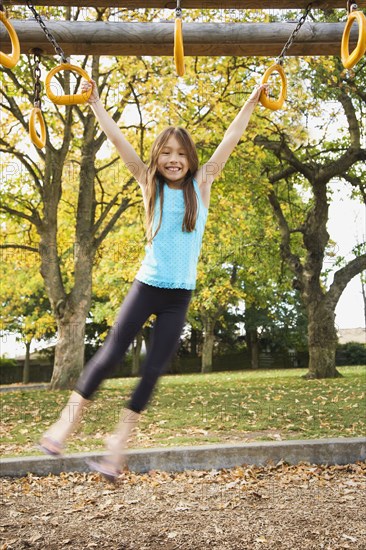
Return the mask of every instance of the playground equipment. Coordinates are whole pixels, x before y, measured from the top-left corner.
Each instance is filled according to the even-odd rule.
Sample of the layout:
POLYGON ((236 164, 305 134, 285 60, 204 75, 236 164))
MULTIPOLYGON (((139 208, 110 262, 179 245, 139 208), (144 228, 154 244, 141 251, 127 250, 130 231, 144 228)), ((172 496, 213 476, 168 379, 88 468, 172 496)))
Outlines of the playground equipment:
POLYGON ((87 92, 82 94, 62 95, 56 95, 52 90, 51 81, 54 75, 61 71, 66 70, 75 72, 90 82, 90 78, 86 72, 80 67, 70 64, 68 59, 60 46, 45 24, 43 20, 29 0, 27 0, 28 7, 29 7, 34 15, 36 20, 42 29, 48 39, 52 44, 54 46, 55 52, 61 56, 62 62, 60 65, 52 69, 46 76, 45 83, 46 93, 50 100, 59 105, 82 104, 88 100, 91 94, 91 89, 87 92))
POLYGON ((260 99, 262 105, 273 110, 277 110, 281 108, 287 96, 287 81, 283 66, 284 59, 287 52, 291 47, 297 35, 304 24, 311 9, 313 3, 309 3, 307 6, 305 11, 283 48, 275 64, 268 68, 264 74, 261 83, 267 83, 270 75, 274 72, 279 73, 281 80, 281 89, 279 97, 277 100, 272 100, 266 92, 262 92, 260 99))
POLYGON ((85 93, 68 95, 57 95, 52 92, 51 80, 55 74, 61 71, 66 70, 74 72, 78 74, 90 82, 90 76, 81 68, 77 66, 71 64, 66 61, 58 66, 52 69, 47 75, 45 81, 46 93, 49 99, 58 105, 82 104, 87 101, 91 94, 91 90, 85 93))
MULTIPOLYGON (((190 9, 258 9, 258 3, 253 0, 182 0, 185 8, 190 9)), ((118 7, 130 9, 140 9, 163 8, 174 9, 177 0, 97 0, 92 4, 97 7, 118 7)), ((264 0, 260 6, 263 9, 303 9, 308 5, 308 0, 264 0)), ((37 0, 37 5, 58 6, 67 6, 84 7, 91 4, 86 0, 37 0)), ((315 0, 314 7, 322 9, 339 8, 344 8, 345 0, 315 0)), ((26 3, 26 0, 7 0, 8 5, 21 5, 26 3)), ((365 0, 360 0, 359 7, 365 7, 365 0)))
POLYGON ((5 27, 9 35, 11 42, 11 46, 12 50, 10 55, 5 54, 2 52, 0 52, 0 64, 7 68, 11 69, 14 68, 18 61, 20 56, 20 46, 18 38, 13 26, 7 18, 4 9, 2 1, 0 4, 0 21, 5 27))
MULTIPOLYGON (((62 49, 58 44, 54 37, 47 28, 43 20, 29 0, 27 0, 28 6, 34 15, 36 20, 44 32, 47 38, 53 45, 57 54, 61 55, 62 63, 58 66, 54 67, 47 75, 45 81, 45 86, 47 97, 57 105, 84 104, 90 96, 91 91, 80 94, 58 95, 52 92, 52 88, 51 81, 54 75, 61 71, 66 70, 75 72, 85 79, 90 80, 88 74, 81 68, 69 63, 62 49)), ((29 131, 30 137, 35 146, 41 149, 44 147, 46 140, 46 128, 42 112, 40 106, 40 93, 41 87, 40 80, 41 72, 39 67, 40 61, 40 49, 35 50, 35 68, 34 73, 35 77, 34 106, 31 112, 29 123, 29 131), (40 135, 37 134, 36 127, 36 121, 40 126, 40 135)))
MULTIPOLYGON (((160 56, 173 54, 175 24, 173 20, 168 22, 64 21, 47 21, 47 26, 57 37, 67 55, 99 55, 114 56, 143 55, 160 56)), ((266 23, 215 23, 185 22, 182 26, 182 38, 184 38, 184 55, 189 56, 257 56, 276 57, 291 33, 292 22, 266 23)), ((288 55, 295 56, 320 55, 339 55, 345 23, 319 23, 308 20, 297 35, 288 55)), ((12 21, 15 29, 21 37, 21 53, 27 53, 36 47, 42 49, 43 55, 53 55, 54 47, 35 20, 12 21)), ((134 7, 160 7, 169 6, 172 10, 176 9, 176 1, 160 0, 115 0, 109 3, 113 6, 134 7)), ((200 7, 234 8, 239 9, 259 7, 251 0, 199 0, 200 7)), ((301 0, 268 0, 261 3, 261 9, 286 7, 293 8, 305 7, 309 4, 301 0)), ((346 0, 330 0, 322 2, 314 0, 312 7, 346 7, 346 0)), ((50 0, 47 5, 87 5, 86 0, 50 0)), ((10 46, 9 37, 0 24, 0 40, 3 48, 10 46)), ((357 30, 353 24, 349 37, 352 45, 357 43, 357 30)), ((180 0, 185 9, 192 4, 194 0, 180 0)), ((366 8, 366 0, 360 0, 358 6, 366 8)), ((23 4, 26 0, 9 0, 9 2, 23 4)), ((97 0, 96 5, 106 5, 105 0, 97 0)), ((37 0, 37 5, 42 4, 42 0, 37 0)))
POLYGON ((176 68, 178 76, 183 76, 185 71, 184 62, 184 49, 183 42, 182 19, 182 11, 180 5, 180 0, 177 0, 176 13, 175 25, 174 44, 174 56, 176 68))
POLYGON ((35 146, 41 149, 45 146, 46 140, 46 129, 44 120, 40 106, 40 100, 41 84, 40 79, 41 75, 40 64, 40 57, 39 52, 35 51, 34 54, 35 65, 34 74, 35 79, 34 90, 34 106, 31 112, 29 123, 29 131, 30 137, 35 146), (40 136, 37 134, 36 127, 37 121, 40 126, 40 136))
POLYGON ((347 0, 347 5, 348 17, 342 38, 341 49, 341 57, 343 65, 347 69, 353 68, 356 63, 362 58, 366 50, 366 17, 361 11, 357 11, 357 4, 351 4, 350 0, 347 0), (357 21, 359 29, 357 45, 353 51, 349 54, 349 41, 351 28, 355 21, 357 21))
MULTIPOLYGON (((344 0, 315 0, 308 5, 302 0, 271 0, 262 3, 261 9, 304 8, 305 12, 288 38, 288 25, 276 23, 255 24, 228 23, 220 24, 185 23, 183 44, 182 2, 185 8, 238 8, 237 0, 205 0, 203 7, 201 0, 115 0, 111 3, 106 0, 96 0, 97 7, 111 6, 130 8, 175 8, 175 14, 173 38, 174 44, 173 53, 177 75, 182 77, 185 72, 184 55, 275 55, 281 43, 286 42, 274 63, 265 71, 261 83, 268 83, 271 76, 276 72, 280 78, 281 86, 278 98, 273 100, 266 92, 262 92, 260 100, 264 107, 274 110, 281 109, 287 97, 287 80, 283 65, 285 57, 291 47, 291 55, 330 55, 339 53, 336 44, 341 39, 341 58, 345 68, 350 69, 362 58, 366 50, 366 17, 351 0, 347 0, 347 21, 345 26, 341 23, 311 23, 306 30, 304 24, 312 8, 344 7, 344 0), (354 26, 355 21, 358 26, 358 38, 356 42, 354 26), (349 54, 350 42, 357 44, 349 54)), ((52 78, 61 71, 70 71, 89 81, 89 77, 85 70, 71 63, 51 32, 51 26, 69 53, 109 55, 166 55, 166 45, 172 38, 172 27, 163 23, 52 22, 46 24, 29 0, 9 0, 8 4, 27 4, 36 20, 9 23, 0 0, 0 20, 9 35, 2 40, 3 30, 0 25, 0 39, 7 47, 10 38, 11 54, 0 53, 0 63, 8 69, 14 68, 21 52, 39 52, 35 59, 35 100, 29 123, 30 136, 36 147, 43 147, 46 139, 46 130, 40 106, 40 52, 44 55, 53 53, 51 47, 61 58, 61 63, 50 71, 45 78, 45 88, 48 98, 57 105, 83 104, 90 98, 91 90, 78 94, 54 94, 52 78), (40 136, 36 131, 35 126, 38 121, 40 128, 40 136), (17 30, 22 39, 21 45, 18 39, 17 30), (39 34, 39 26, 43 32, 39 34)), ((85 0, 37 0, 38 5, 84 6, 90 4, 85 0)), ((254 0, 241 0, 240 9, 255 8, 254 0)), ((360 0, 360 7, 366 7, 366 0, 360 0)))

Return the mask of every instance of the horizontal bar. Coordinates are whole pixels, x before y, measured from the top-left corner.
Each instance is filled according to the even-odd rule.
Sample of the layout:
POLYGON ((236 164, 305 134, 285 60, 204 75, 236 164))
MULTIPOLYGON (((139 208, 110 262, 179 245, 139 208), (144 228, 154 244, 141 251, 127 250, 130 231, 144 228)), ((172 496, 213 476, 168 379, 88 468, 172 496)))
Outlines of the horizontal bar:
MULTIPOLYGON (((309 4, 309 0, 269 0, 261 2, 260 6, 256 0, 181 0, 181 7, 184 9, 234 9, 238 10, 249 9, 303 9, 309 4)), ((85 0, 36 0, 36 5, 55 6, 103 7, 119 7, 131 9, 160 8, 174 9, 176 5, 176 0, 96 0, 92 3, 85 0)), ((346 9, 347 0, 314 0, 312 4, 314 8, 320 8, 324 9, 335 8, 342 8, 346 9)), ((26 0, 5 0, 5 5, 21 5, 26 4, 26 0)), ((366 7, 366 0, 359 0, 357 3, 359 7, 366 7)))
MULTIPOLYGON (((136 55, 169 56, 173 55, 174 21, 154 23, 82 22, 73 21, 65 22, 47 22, 47 26, 67 55, 86 55, 131 56, 136 55)), ((296 26, 292 23, 183 23, 183 34, 185 55, 192 56, 278 56, 291 33, 296 26)), ((287 55, 306 56, 340 55, 340 45, 345 23, 316 23, 306 22, 299 32, 287 55)), ((44 55, 56 55, 54 50, 36 21, 11 21, 18 35, 21 47, 21 53, 31 53, 34 48, 42 49, 44 55)), ((10 53, 10 41, 6 28, 0 25, 0 40, 4 53, 10 53)), ((351 30, 351 47, 357 42, 358 31, 355 24, 351 30)))

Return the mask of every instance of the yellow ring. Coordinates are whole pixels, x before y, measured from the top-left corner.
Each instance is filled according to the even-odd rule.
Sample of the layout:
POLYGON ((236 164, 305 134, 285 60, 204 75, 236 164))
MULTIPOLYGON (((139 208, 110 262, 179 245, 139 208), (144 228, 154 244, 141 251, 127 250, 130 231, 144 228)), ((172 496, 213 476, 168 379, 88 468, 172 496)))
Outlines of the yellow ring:
POLYGON ((287 96, 287 81, 285 73, 282 66, 278 64, 274 64, 267 69, 262 78, 261 84, 267 83, 269 77, 273 72, 277 71, 281 78, 281 90, 280 95, 278 100, 274 100, 270 99, 266 92, 263 90, 260 96, 260 100, 263 106, 268 108, 272 110, 277 110, 281 108, 287 96))
POLYGON ((7 68, 12 69, 17 63, 19 59, 20 55, 20 46, 19 42, 18 37, 13 27, 10 22, 6 17, 5 13, 0 11, 0 20, 6 28, 9 34, 11 42, 12 47, 12 51, 10 55, 5 54, 2 52, 0 52, 0 64, 7 68))
POLYGON ((346 69, 352 68, 363 56, 366 50, 366 17, 361 11, 354 11, 349 14, 342 38, 341 47, 341 57, 343 65, 346 69), (357 20, 359 28, 358 42, 355 48, 351 54, 349 52, 349 40, 351 28, 355 20, 357 20))
POLYGON ((46 140, 46 129, 45 124, 41 110, 38 107, 34 107, 31 113, 29 121, 29 132, 31 139, 35 146, 41 149, 45 146, 46 140), (38 120, 40 127, 40 136, 38 135, 35 127, 36 123, 36 120, 38 120))
POLYGON ((183 33, 182 32, 182 18, 176 18, 175 21, 174 45, 174 56, 176 68, 178 76, 183 76, 185 72, 184 59, 183 33))
POLYGON ((88 74, 81 68, 77 66, 67 63, 61 63, 60 65, 52 69, 47 75, 45 81, 45 86, 47 97, 54 103, 59 105, 82 104, 86 102, 89 98, 92 92, 92 88, 85 93, 59 96, 53 93, 51 89, 51 80, 54 75, 63 70, 67 70, 76 72, 80 75, 86 80, 90 82, 90 78, 88 74))

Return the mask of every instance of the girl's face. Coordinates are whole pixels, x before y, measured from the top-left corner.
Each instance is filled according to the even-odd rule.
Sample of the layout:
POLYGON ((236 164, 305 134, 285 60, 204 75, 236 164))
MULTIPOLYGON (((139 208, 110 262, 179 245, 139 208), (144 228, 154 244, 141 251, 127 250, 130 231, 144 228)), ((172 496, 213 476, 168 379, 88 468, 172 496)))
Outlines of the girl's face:
POLYGON ((179 142, 174 135, 171 135, 163 147, 158 157, 157 167, 160 173, 166 181, 179 185, 182 181, 183 182, 189 170, 189 164, 187 151, 179 142))

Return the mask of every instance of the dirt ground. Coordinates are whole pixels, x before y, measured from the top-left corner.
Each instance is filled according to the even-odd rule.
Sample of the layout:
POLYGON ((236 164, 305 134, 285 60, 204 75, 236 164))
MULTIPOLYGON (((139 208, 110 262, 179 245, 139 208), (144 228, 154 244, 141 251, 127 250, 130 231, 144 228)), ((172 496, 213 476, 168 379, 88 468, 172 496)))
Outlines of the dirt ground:
POLYGON ((288 550, 349 549, 366 550, 366 465, 362 463, 344 466, 322 467, 305 464, 292 466, 280 463, 265 468, 246 466, 230 469, 168 473, 152 471, 146 474, 137 474, 127 471, 120 477, 116 486, 104 482, 98 474, 63 474, 59 476, 37 477, 31 475, 18 479, 2 479, 2 504, 0 538, 0 550, 46 549, 170 550, 230 549, 235 550, 255 549, 288 550))

